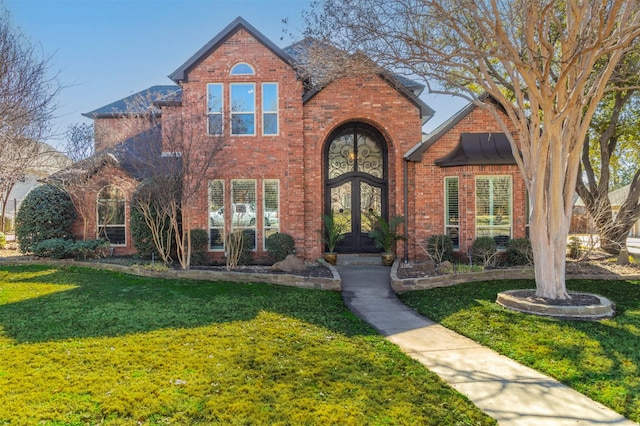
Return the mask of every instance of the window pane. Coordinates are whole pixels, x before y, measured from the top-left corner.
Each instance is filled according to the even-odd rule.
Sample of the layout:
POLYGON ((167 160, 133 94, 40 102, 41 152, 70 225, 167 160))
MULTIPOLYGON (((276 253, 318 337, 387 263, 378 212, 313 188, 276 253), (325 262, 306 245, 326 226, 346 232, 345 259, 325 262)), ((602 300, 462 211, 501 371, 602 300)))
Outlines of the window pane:
POLYGON ((207 84, 208 96, 208 113, 222 113, 222 84, 207 84))
POLYGON ((499 176, 495 177, 478 177, 476 180, 476 236, 491 236, 501 248, 511 237, 512 233, 511 227, 512 223, 511 201, 512 202, 511 180, 509 176, 499 176))
POLYGON ((210 218, 209 223, 209 248, 212 250, 224 250, 224 226, 225 222, 224 209, 224 184, 222 180, 213 180, 209 182, 209 214, 210 218))
POLYGON ((278 112, 278 85, 275 83, 266 83, 262 85, 263 89, 263 94, 262 92, 263 100, 263 112, 278 112))
POLYGON ((126 239, 125 193, 116 186, 109 186, 104 188, 99 192, 97 201, 98 229, 98 237, 107 239, 113 245, 126 245, 126 239))
POLYGON ((266 135, 274 135, 278 133, 278 119, 277 114, 269 113, 263 115, 264 119, 263 120, 263 127, 264 125, 263 133, 266 135))
POLYGON ((209 114, 208 119, 208 131, 209 135, 221 135, 222 133, 222 114, 209 114))
POLYGON ((231 71, 231 75, 250 75, 254 74, 254 72, 253 68, 249 65, 245 63, 239 63, 234 66, 231 71))
POLYGON ((255 133, 254 130, 254 114, 232 114, 232 134, 239 135, 243 135, 247 134, 251 135, 255 133))
POLYGON ((457 177, 445 178, 445 193, 446 201, 445 206, 446 210, 445 215, 445 234, 451 238, 455 249, 459 248, 459 182, 457 177))
POLYGON ((366 173, 378 178, 383 178, 383 151, 379 141, 373 134, 363 129, 358 129, 357 140, 357 165, 358 171, 366 173))
POLYGON ((266 238, 270 235, 279 232, 280 226, 279 197, 279 180, 265 180, 263 184, 264 186, 263 190, 264 204, 263 217, 264 225, 263 230, 264 242, 264 246, 266 249, 266 238))
POLYGON ((253 237, 251 248, 256 249, 256 221, 257 217, 256 212, 256 180, 231 180, 232 222, 232 230, 241 229, 248 230, 253 237))
POLYGON ((253 83, 245 83, 241 84, 231 84, 231 108, 232 112, 255 112, 255 89, 253 83))
POLYGON ((330 144, 328 157, 329 179, 333 179, 346 173, 355 171, 354 130, 352 129, 347 129, 346 131, 336 137, 330 144))

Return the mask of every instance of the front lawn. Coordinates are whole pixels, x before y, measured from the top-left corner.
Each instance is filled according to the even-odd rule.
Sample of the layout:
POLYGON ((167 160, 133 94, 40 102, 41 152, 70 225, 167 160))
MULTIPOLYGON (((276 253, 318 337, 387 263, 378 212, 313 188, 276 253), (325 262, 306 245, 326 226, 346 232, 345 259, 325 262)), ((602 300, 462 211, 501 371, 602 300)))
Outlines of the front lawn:
POLYGON ((535 288, 534 281, 509 281, 479 282, 445 288, 405 293, 400 297, 406 304, 416 309, 422 314, 464 335, 509 357, 557 379, 591 398, 600 402, 636 422, 640 422, 640 282, 621 281, 575 280, 567 282, 570 290, 597 293, 610 299, 617 305, 615 318, 596 322, 566 321, 544 318, 510 311, 494 304, 498 292, 521 288, 535 288))
POLYGON ((471 425, 496 423, 418 363, 412 360, 345 309, 339 293, 268 285, 152 279, 80 268, 0 265, 0 424, 75 425, 79 424, 132 425, 180 424, 225 424, 388 425, 471 425))

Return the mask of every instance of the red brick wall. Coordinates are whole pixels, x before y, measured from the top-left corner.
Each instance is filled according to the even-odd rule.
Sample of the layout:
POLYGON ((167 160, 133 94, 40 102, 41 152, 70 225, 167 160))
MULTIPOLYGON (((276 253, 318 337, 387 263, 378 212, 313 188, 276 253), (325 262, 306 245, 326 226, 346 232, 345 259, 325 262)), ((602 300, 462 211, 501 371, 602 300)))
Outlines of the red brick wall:
POLYGON ((115 185, 123 191, 126 197, 125 210, 126 236, 126 246, 114 246, 114 255, 129 255, 135 253, 135 246, 131 238, 130 219, 130 209, 132 196, 138 183, 119 168, 111 165, 107 165, 87 181, 79 184, 74 188, 70 188, 74 203, 77 207, 78 212, 77 217, 72 225, 72 232, 75 239, 81 240, 85 238, 84 231, 86 230, 86 239, 97 239, 97 200, 98 192, 107 185, 115 185), (83 218, 83 213, 86 220, 86 228, 83 218))
POLYGON ((155 123, 144 117, 117 117, 115 118, 98 118, 94 119, 94 143, 95 151, 98 152, 115 145, 127 139, 153 127, 155 123))
POLYGON ((327 139, 336 128, 347 122, 365 122, 379 130, 386 140, 388 152, 388 160, 389 216, 403 215, 403 154, 421 140, 421 120, 418 108, 379 76, 371 75, 343 79, 331 84, 316 95, 305 104, 304 113, 304 139, 305 199, 304 203, 307 257, 315 258, 320 256, 323 248, 316 230, 321 228, 321 217, 324 211, 324 160, 323 153, 327 139))
POLYGON ((475 240, 475 176, 507 175, 512 177, 512 191, 513 238, 525 237, 526 215, 526 191, 523 179, 517 166, 491 165, 444 167, 435 166, 434 162, 450 153, 458 144, 461 133, 484 133, 488 132, 503 133, 495 119, 486 109, 476 108, 458 123, 425 152, 421 163, 411 163, 410 182, 410 192, 415 196, 410 206, 410 229, 415 229, 415 238, 410 238, 410 258, 424 258, 423 250, 416 244, 416 239, 423 241, 431 235, 445 233, 444 223, 445 209, 444 178, 456 175, 459 179, 460 243, 460 252, 465 254, 475 240))
MULTIPOLYGON (((195 125, 193 140, 200 139, 203 144, 217 144, 220 138, 215 136, 206 136, 206 83, 223 83, 225 134, 222 138, 224 149, 215 158, 214 167, 207 171, 205 179, 225 179, 225 211, 230 211, 230 191, 232 179, 257 179, 257 225, 258 240, 256 257, 264 259, 263 236, 259 225, 263 223, 262 212, 262 180, 267 179, 278 179, 280 183, 280 231, 294 236, 298 255, 308 257, 304 245, 304 184, 302 122, 302 84, 297 80, 295 70, 244 30, 240 30, 210 55, 189 71, 183 84, 183 107, 176 109, 163 109, 164 123, 175 119, 178 112, 184 117, 200 117, 195 125), (254 136, 231 136, 229 122, 229 84, 233 82, 250 82, 256 84, 256 115, 254 136), (262 136, 262 94, 261 83, 278 83, 279 97, 279 134, 275 136, 262 136), (238 62, 248 63, 255 69, 255 75, 241 76, 230 76, 230 69, 238 62)), ((192 220, 192 228, 208 229, 208 206, 207 186, 205 181, 198 195, 189 204, 192 220)), ((223 253, 215 252, 210 256, 220 258, 223 253)), ((226 229, 230 228, 230 218, 227 217, 226 229)))

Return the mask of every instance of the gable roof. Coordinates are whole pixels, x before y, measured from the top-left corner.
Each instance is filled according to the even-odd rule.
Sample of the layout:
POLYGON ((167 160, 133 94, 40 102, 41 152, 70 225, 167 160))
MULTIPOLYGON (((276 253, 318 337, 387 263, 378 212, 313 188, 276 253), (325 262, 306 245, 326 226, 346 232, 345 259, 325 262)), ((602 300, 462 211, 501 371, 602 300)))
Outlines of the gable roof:
POLYGON ((177 83, 186 79, 186 75, 188 71, 199 63, 213 51, 241 29, 246 31, 286 63, 291 64, 293 59, 283 50, 276 45, 245 20, 241 17, 238 17, 220 32, 177 69, 169 75, 170 79, 177 83))
MULTIPOLYGON (((631 186, 631 184, 629 184, 612 191, 608 193, 608 197, 610 201, 612 207, 620 207, 625 202, 628 197, 631 186)), ((584 206, 584 202, 579 196, 575 202, 574 206, 584 206)), ((638 203, 640 205, 640 199, 638 203)))
POLYGON ((104 166, 109 164, 119 167, 130 176, 137 180, 144 180, 163 168, 168 171, 174 170, 180 166, 169 163, 181 160, 173 157, 165 157, 161 155, 162 140, 160 126, 155 126, 111 147, 101 151, 86 159, 79 161, 64 169, 48 177, 45 181, 52 182, 74 182, 83 181, 90 178, 100 171, 104 166))
MULTIPOLYGON (((376 65, 379 76, 393 87, 397 91, 403 95, 419 109, 423 124, 433 117, 436 112, 418 97, 424 90, 425 86, 417 82, 399 74, 388 71, 376 65)), ((324 67, 321 65, 317 67, 311 72, 309 63, 305 59, 316 44, 321 45, 317 40, 308 37, 282 49, 290 56, 293 65, 301 78, 308 80, 313 80, 315 74, 321 80, 331 74, 330 67, 324 67), (307 76, 305 77, 300 76, 301 73, 307 76)), ((303 103, 307 102, 324 89, 329 84, 316 81, 306 81, 304 86, 303 103)), ((338 55, 338 49, 332 46, 321 44, 323 48, 334 49, 338 55)), ((365 58, 373 63, 369 58, 363 55, 365 58)), ((360 52, 354 55, 362 55, 360 52)))
POLYGON ((92 119, 99 118, 110 118, 147 113, 150 109, 154 108, 156 114, 161 114, 160 109, 155 106, 156 102, 161 102, 180 101, 182 96, 182 90, 179 86, 173 85, 157 85, 116 101, 92 111, 81 114, 84 116, 92 119))

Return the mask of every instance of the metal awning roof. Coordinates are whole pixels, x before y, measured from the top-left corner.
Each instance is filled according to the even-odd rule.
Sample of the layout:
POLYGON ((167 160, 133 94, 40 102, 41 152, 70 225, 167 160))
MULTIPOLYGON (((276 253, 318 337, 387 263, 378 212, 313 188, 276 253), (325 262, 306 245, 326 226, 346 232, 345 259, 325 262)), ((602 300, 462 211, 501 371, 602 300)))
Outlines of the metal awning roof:
POLYGON ((510 143, 507 137, 504 133, 462 133, 458 145, 446 156, 435 161, 435 164, 441 167, 447 167, 469 165, 513 165, 517 164, 513 155, 510 143))

